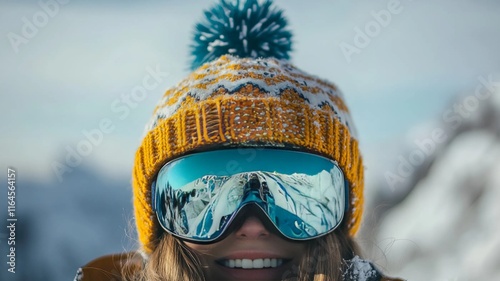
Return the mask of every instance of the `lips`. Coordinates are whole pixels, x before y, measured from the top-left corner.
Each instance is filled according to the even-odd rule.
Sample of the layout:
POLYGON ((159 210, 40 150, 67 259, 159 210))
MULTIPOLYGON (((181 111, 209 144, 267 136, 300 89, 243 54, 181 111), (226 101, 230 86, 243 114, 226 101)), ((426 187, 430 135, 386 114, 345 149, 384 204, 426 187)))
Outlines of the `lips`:
POLYGON ((292 260, 288 258, 278 257, 276 255, 250 254, 242 255, 233 255, 217 260, 216 263, 224 274, 226 276, 228 276, 229 280, 276 280, 281 279, 283 272, 292 260))

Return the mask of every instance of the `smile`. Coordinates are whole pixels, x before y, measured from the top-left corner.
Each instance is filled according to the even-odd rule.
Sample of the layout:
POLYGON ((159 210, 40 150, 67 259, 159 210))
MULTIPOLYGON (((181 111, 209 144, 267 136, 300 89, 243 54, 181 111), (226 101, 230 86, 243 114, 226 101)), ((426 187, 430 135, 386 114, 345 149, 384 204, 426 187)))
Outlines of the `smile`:
POLYGON ((253 269, 270 268, 275 268, 281 266, 285 261, 284 259, 276 258, 263 258, 265 259, 259 258, 261 259, 228 259, 219 261, 220 264, 226 267, 233 268, 253 269))

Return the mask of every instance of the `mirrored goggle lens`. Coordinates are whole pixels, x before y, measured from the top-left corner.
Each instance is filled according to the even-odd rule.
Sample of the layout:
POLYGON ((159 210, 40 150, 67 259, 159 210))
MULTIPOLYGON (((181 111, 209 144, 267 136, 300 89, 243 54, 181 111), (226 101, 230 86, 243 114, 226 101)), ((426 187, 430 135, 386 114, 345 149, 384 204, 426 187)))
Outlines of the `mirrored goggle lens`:
POLYGON ((336 163, 326 158, 317 155, 295 151, 271 149, 231 149, 196 153, 175 160, 166 164, 160 171, 152 187, 153 205, 162 228, 174 235, 191 241, 204 242, 211 242, 221 237, 239 211, 248 204, 255 204, 264 212, 279 232, 289 239, 300 240, 312 239, 333 231, 342 221, 346 204, 346 182, 342 172, 336 163))

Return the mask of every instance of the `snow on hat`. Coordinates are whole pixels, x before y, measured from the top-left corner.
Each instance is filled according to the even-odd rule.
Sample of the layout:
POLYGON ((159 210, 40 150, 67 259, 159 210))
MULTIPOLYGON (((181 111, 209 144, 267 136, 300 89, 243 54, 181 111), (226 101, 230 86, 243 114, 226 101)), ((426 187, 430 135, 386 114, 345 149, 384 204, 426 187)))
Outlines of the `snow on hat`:
POLYGON ((135 220, 142 249, 147 255, 153 251, 162 231, 151 205, 151 184, 159 170, 165 163, 189 152, 215 149, 227 146, 244 147, 248 146, 275 147, 306 151, 324 156, 337 162, 343 171, 349 183, 349 207, 341 226, 353 236, 359 228, 363 204, 363 166, 355 130, 349 111, 338 88, 331 83, 303 72, 288 62, 291 45, 291 35, 281 11, 273 8, 270 0, 260 3, 256 0, 230 2, 223 0, 205 13, 205 21, 196 25, 194 38, 192 67, 194 71, 185 79, 165 93, 157 105, 145 131, 145 136, 136 154, 132 181, 133 185, 135 220))

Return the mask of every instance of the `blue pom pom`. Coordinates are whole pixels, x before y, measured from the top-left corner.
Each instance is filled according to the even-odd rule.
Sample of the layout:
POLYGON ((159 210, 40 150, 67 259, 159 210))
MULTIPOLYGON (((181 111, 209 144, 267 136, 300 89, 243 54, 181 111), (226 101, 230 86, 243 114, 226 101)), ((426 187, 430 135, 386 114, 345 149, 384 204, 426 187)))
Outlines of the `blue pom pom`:
POLYGON ((287 30, 287 22, 283 15, 282 11, 271 7, 272 3, 270 0, 266 0, 261 4, 256 0, 247 0, 242 4, 239 0, 233 1, 222 0, 219 4, 206 11, 204 21, 195 25, 194 44, 191 46, 193 59, 191 69, 196 69, 204 63, 215 60, 223 55, 229 54, 234 56, 255 58, 262 57, 273 57, 279 59, 289 59, 289 53, 291 50, 291 32, 287 30))

